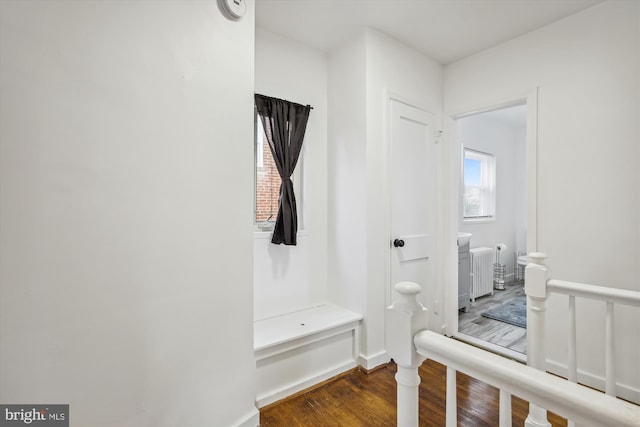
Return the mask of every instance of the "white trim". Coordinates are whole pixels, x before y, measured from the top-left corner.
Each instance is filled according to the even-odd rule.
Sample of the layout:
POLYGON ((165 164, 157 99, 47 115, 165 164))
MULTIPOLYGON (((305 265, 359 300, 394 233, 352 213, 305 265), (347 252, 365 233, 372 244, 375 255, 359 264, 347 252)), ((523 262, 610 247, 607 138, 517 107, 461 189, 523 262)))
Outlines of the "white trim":
POLYGON ((526 97, 527 107, 527 124, 526 147, 526 159, 527 163, 526 167, 527 173, 526 179, 527 185, 527 204, 526 213, 527 233, 526 237, 527 241, 527 253, 537 252, 538 231, 537 222, 537 214, 538 210, 537 203, 538 198, 537 189, 537 178, 539 174, 538 155, 538 86, 526 97))
MULTIPOLYGON (((578 382, 598 390, 604 391, 606 382, 604 377, 597 375, 593 373, 578 369, 578 382)), ((630 385, 618 382, 616 384, 616 389, 618 397, 635 403, 640 405, 640 389, 634 387, 630 385)), ((566 378, 568 377, 568 365, 550 359, 546 359, 546 363, 547 371, 566 378)))
POLYGON ((367 370, 370 370, 387 363, 391 360, 386 350, 377 353, 371 356, 366 356, 361 354, 358 358, 358 364, 367 370))
POLYGON ((384 101, 387 107, 390 100, 394 100, 398 102, 434 115, 437 114, 431 111, 419 102, 419 100, 414 98, 404 96, 398 91, 389 88, 385 88, 383 91, 384 101))
MULTIPOLYGON (((264 167, 264 156, 263 152, 264 148, 264 138, 265 138, 263 126, 262 121, 259 117, 256 121, 256 126, 255 145, 254 147, 256 160, 255 163, 256 163, 255 168, 264 167)), ((258 117, 258 115, 255 116, 258 117)))
POLYGON ((467 218, 463 219, 464 224, 465 223, 472 224, 479 224, 492 223, 496 222, 496 218, 494 214, 493 216, 485 218, 467 218))
POLYGON ((527 358, 526 354, 520 353, 509 349, 474 337, 463 333, 457 333, 453 334, 453 338, 458 340, 475 346, 496 354, 498 354, 521 363, 527 364, 527 358))
MULTIPOLYGON (((390 184, 391 180, 389 163, 391 158, 391 129, 392 115, 391 100, 402 98, 386 88, 383 91, 383 133, 384 137, 383 148, 383 158, 382 162, 383 168, 382 172, 383 176, 383 198, 385 206, 383 216, 384 232, 388 242, 391 240, 391 195, 390 184)), ((384 244, 385 278, 385 308, 391 304, 392 296, 391 273, 391 249, 390 245, 384 244)), ((361 360, 360 365, 368 369, 366 363, 366 359, 361 355, 361 360)), ((384 315, 386 317, 386 311, 384 315)))
POLYGON ((254 406, 249 412, 240 418, 235 422, 230 425, 233 427, 260 427, 260 414, 257 408, 254 406))
POLYGON ((517 94, 511 97, 507 97, 499 99, 489 100, 485 103, 485 102, 457 110, 444 112, 446 115, 452 117, 457 120, 463 118, 489 112, 508 108, 522 105, 527 102, 530 96, 534 93, 537 95, 537 86, 533 90, 527 93, 523 93, 517 94))
MULTIPOLYGON (((272 235, 273 235, 273 231, 254 231, 253 235, 255 239, 271 239, 272 235)), ((305 237, 309 235, 309 232, 306 230, 298 230, 297 235, 298 239, 300 237, 305 237)))
POLYGON ((332 368, 323 372, 307 377, 301 380, 289 384, 275 391, 271 391, 257 397, 256 402, 258 409, 285 398, 293 394, 306 389, 356 367, 357 365, 355 361, 351 361, 332 368))
POLYGON ((445 211, 443 231, 447 234, 444 240, 444 258, 443 263, 445 267, 444 284, 444 319, 446 327, 446 335, 452 336, 458 333, 458 257, 457 234, 459 226, 460 208, 459 196, 462 183, 458 176, 461 169, 460 161, 462 157, 461 146, 457 142, 456 120, 451 116, 446 114, 443 119, 443 125, 445 133, 444 159, 447 167, 445 181, 449 190, 442 201, 445 211))

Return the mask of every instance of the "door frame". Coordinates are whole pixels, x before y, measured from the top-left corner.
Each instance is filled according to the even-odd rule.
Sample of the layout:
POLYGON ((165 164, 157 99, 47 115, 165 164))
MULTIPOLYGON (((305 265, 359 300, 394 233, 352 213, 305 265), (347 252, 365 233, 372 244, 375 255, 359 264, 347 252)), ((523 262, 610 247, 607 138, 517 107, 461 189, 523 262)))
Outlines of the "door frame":
MULTIPOLYGON (((538 133, 538 86, 527 93, 506 98, 490 100, 475 106, 461 110, 445 113, 444 122, 447 154, 449 158, 445 162, 449 170, 445 172, 448 184, 445 203, 447 220, 446 233, 446 266, 445 289, 446 335, 459 337, 458 330, 458 287, 457 250, 456 246, 458 225, 461 166, 461 144, 457 142, 456 127, 457 120, 465 117, 518 105, 527 104, 526 159, 526 185, 527 189, 526 206, 527 243, 526 247, 527 253, 536 252, 538 243, 537 219, 538 133)), ((507 349, 489 344, 489 349, 507 354, 513 356, 507 349)), ((476 345, 482 345, 480 340, 476 345)), ((461 338, 465 340, 464 334, 461 338)))

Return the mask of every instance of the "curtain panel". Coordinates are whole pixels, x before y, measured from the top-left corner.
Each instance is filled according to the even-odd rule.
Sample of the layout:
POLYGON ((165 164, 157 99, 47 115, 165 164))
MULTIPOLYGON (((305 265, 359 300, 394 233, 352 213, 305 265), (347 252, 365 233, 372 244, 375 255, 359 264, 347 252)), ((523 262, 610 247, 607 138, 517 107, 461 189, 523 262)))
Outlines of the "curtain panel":
POLYGON ((255 103, 257 111, 264 128, 267 141, 277 169, 281 179, 279 198, 278 212, 271 242, 275 244, 297 245, 297 215, 296 200, 291 177, 297 164, 301 150, 311 107, 255 93, 255 103))

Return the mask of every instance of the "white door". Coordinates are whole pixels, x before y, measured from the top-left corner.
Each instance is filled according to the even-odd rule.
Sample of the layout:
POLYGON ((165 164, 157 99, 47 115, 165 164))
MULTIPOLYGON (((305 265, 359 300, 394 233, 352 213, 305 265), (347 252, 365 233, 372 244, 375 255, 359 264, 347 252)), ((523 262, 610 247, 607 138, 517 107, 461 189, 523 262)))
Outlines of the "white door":
POLYGON ((418 283, 422 288, 422 302, 428 307, 433 305, 424 300, 435 291, 435 264, 433 260, 435 249, 436 182, 435 165, 435 150, 433 146, 434 130, 434 118, 432 114, 405 104, 391 100, 390 159, 390 285, 389 294, 393 301, 392 290, 394 285, 401 281, 410 281, 418 283))

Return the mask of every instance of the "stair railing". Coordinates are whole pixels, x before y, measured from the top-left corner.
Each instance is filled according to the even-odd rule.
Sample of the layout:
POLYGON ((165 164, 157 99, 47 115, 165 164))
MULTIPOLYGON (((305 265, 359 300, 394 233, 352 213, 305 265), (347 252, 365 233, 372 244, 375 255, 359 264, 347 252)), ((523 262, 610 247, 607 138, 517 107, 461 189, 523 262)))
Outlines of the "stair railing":
MULTIPOLYGON (((546 367, 545 332, 546 300, 550 294, 555 293, 569 296, 568 312, 569 316, 568 351, 568 380, 577 383, 577 348, 576 297, 599 301, 606 303, 605 327, 605 393, 610 396, 616 397, 615 349, 614 328, 614 305, 617 304, 640 307, 640 292, 592 285, 561 280, 549 279, 549 272, 545 261, 547 257, 545 253, 531 253, 525 271, 525 292, 527 296, 527 361, 529 366, 544 371, 546 367)), ((525 423, 525 427, 544 427, 549 426, 544 409, 531 405, 529 415, 525 423)), ((569 427, 573 426, 574 420, 569 418, 569 427)))
POLYGON ((610 425, 636 427, 640 424, 640 407, 575 383, 560 378, 530 366, 526 366, 491 353, 427 330, 427 310, 417 301, 417 294, 421 292, 420 286, 410 282, 400 282, 395 287, 399 297, 387 310, 386 338, 387 350, 398 366, 397 379, 397 425, 401 427, 417 427, 419 410, 418 391, 420 380, 417 369, 425 359, 432 359, 447 366, 446 403, 446 427, 457 426, 456 381, 457 370, 498 388, 500 392, 500 427, 511 426, 511 395, 519 396, 546 413, 546 408, 585 426, 597 426, 610 425))

